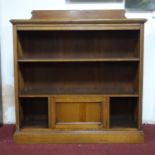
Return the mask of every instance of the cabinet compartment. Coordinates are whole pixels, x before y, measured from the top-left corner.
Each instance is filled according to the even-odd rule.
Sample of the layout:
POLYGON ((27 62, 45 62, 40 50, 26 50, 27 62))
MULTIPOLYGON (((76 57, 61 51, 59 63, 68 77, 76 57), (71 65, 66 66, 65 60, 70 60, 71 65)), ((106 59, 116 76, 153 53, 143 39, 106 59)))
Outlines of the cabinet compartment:
POLYGON ((46 98, 20 98, 19 101, 20 113, 20 117, 21 127, 24 128, 47 128, 48 126, 48 99, 46 98))
POLYGON ((137 62, 82 62, 76 63, 78 62, 69 63, 24 63, 20 64, 21 75, 20 79, 22 79, 20 89, 21 87, 21 94, 83 94, 81 93, 88 94, 108 94, 112 93, 117 94, 137 94, 138 90, 138 84, 137 80, 138 72, 138 66, 139 66, 137 62))
POLYGON ((62 31, 18 31, 18 38, 19 42, 18 47, 18 52, 19 58, 75 58, 128 58, 132 58, 139 57, 139 48, 140 44, 139 41, 139 37, 140 31, 138 30, 111 30, 107 31, 103 30, 98 31, 92 30, 70 31, 66 31, 60 30, 62 31))
POLYGON ((127 128, 125 127, 132 128, 137 128, 138 124, 138 98, 136 97, 111 97, 110 100, 110 127, 113 128, 127 128))

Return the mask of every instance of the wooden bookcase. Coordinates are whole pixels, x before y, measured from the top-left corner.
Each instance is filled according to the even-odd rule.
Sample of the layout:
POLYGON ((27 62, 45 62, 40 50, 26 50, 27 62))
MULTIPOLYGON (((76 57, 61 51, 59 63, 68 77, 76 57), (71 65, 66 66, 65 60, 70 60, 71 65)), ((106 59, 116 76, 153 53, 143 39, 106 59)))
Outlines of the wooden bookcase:
POLYGON ((142 120, 142 94, 143 72, 143 26, 146 19, 125 19, 123 10, 113 11, 68 11, 32 11, 32 19, 28 20, 10 20, 13 24, 14 56, 16 106, 16 132, 13 139, 17 143, 139 143, 144 141, 143 132, 141 128, 142 120))

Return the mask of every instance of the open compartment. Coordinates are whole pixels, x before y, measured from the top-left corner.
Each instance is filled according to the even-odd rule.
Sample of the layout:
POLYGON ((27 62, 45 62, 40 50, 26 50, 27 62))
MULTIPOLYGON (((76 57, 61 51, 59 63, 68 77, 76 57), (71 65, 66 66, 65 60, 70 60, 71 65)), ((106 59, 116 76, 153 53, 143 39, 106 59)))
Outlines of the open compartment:
POLYGON ((138 98, 136 97, 111 97, 110 100, 110 127, 113 128, 137 128, 138 124, 138 98))
POLYGON ((47 128, 48 126, 48 98, 21 98, 19 99, 20 103, 19 102, 20 110, 20 116, 21 128, 47 128))
POLYGON ((138 72, 138 66, 139 66, 138 62, 79 62, 51 63, 45 62, 47 63, 21 63, 20 66, 21 77, 20 86, 20 90, 21 94, 84 94, 138 94, 138 84, 137 80, 138 72))
POLYGON ((56 31, 18 31, 18 52, 19 58, 65 58, 103 58, 138 58, 139 56, 140 41, 139 40, 140 30, 107 30, 109 31, 101 30, 84 30, 68 31, 58 30, 56 31))

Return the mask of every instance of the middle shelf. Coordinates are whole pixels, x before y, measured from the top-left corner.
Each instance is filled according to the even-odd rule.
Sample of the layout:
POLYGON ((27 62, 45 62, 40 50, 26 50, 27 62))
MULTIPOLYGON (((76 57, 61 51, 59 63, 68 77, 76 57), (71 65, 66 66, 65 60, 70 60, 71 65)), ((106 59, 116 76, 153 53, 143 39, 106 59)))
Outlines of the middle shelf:
POLYGON ((133 62, 131 61, 136 62, 137 60, 137 62, 141 60, 139 58, 129 57, 121 57, 119 58, 67 58, 69 59, 65 58, 50 58, 52 59, 46 58, 21 58, 16 61, 21 63, 36 62, 124 62, 128 61, 131 62, 129 61, 133 62))

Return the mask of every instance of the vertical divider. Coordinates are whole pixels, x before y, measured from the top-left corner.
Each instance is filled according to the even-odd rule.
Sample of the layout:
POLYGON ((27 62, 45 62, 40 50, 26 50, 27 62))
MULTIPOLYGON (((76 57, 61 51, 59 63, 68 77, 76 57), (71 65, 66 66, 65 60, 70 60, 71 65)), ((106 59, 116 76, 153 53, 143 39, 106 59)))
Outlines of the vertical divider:
POLYGON ((55 109, 56 111, 55 106, 55 98, 51 96, 49 97, 48 98, 48 127, 51 128, 55 128, 56 118, 55 114, 56 115, 55 109))
POLYGON ((104 128, 109 128, 110 114, 109 110, 110 98, 109 96, 105 96, 103 99, 103 104, 102 102, 103 106, 103 120, 104 128))
POLYGON ((142 129, 142 111, 143 105, 142 107, 143 103, 143 70, 144 62, 143 64, 144 60, 144 45, 143 47, 144 43, 144 26, 145 25, 141 24, 140 33, 140 52, 139 50, 140 54, 140 58, 139 73, 139 77, 140 75, 139 82, 139 88, 138 92, 139 96, 138 101, 138 128, 141 129, 142 129))

